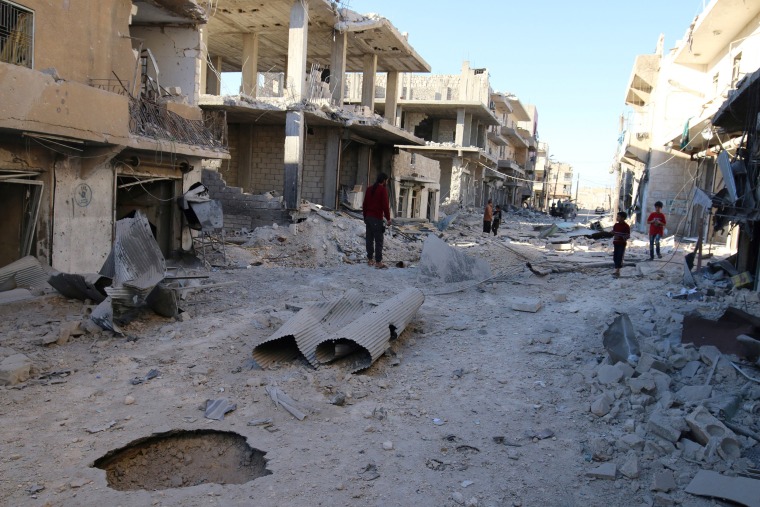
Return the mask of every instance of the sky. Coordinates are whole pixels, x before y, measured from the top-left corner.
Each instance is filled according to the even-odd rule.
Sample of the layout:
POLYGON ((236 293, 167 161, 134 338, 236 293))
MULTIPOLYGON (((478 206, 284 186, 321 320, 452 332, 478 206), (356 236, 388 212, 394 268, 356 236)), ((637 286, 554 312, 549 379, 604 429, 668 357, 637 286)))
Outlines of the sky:
POLYGON ((421 57, 431 65, 433 74, 459 74, 463 60, 468 60, 473 68, 488 68, 493 90, 516 94, 523 104, 534 104, 538 109, 539 140, 549 144, 549 153, 555 160, 571 164, 576 175, 580 174, 580 186, 608 187, 613 181, 609 171, 615 155, 619 133, 619 117, 626 112, 625 99, 626 89, 636 55, 654 53, 659 35, 664 34, 666 51, 682 39, 695 16, 702 12, 707 0, 521 0, 340 0, 340 4, 362 14, 376 13, 386 18, 401 32, 409 32, 409 42, 421 57))

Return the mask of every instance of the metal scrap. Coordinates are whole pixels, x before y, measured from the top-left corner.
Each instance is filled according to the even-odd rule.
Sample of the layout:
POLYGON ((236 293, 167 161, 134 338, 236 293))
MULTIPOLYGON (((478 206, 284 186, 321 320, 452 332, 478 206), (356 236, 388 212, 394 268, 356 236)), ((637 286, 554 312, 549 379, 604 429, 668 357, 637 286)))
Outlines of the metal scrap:
POLYGON ((307 416, 300 408, 295 401, 288 396, 281 390, 275 386, 266 386, 266 390, 269 395, 277 407, 281 406, 299 420, 302 420, 307 416))
POLYGON ((214 420, 223 420, 226 413, 233 411, 237 408, 236 404, 231 403, 225 397, 220 399, 212 400, 206 400, 206 405, 204 417, 214 420))

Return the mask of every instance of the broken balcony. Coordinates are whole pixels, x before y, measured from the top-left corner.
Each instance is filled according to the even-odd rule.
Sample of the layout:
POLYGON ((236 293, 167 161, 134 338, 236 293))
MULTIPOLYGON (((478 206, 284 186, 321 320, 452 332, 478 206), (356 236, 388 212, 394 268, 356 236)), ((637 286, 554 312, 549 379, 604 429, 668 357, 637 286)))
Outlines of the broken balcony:
POLYGON ((226 118, 224 111, 203 111, 203 119, 195 120, 187 119, 172 111, 165 105, 158 104, 143 98, 139 99, 130 98, 129 105, 130 120, 129 125, 130 133, 145 137, 177 143, 198 146, 209 149, 227 149, 227 141, 226 118))

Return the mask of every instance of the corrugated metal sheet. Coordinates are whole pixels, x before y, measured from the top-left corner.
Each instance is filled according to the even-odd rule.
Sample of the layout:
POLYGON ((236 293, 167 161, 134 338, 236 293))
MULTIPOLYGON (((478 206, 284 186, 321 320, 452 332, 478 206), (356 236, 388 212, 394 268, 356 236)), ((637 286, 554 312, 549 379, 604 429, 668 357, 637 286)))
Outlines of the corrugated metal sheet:
POLYGON ((5 266, 0 269, 0 286, 7 290, 15 288, 30 288, 46 286, 49 275, 36 258, 32 256, 26 256, 5 266))
POLYGON ((0 305, 35 298, 28 289, 18 288, 14 289, 0 292, 0 305))
POLYGON ((365 308, 360 298, 360 294, 355 290, 349 290, 339 299, 309 306, 302 309, 292 318, 287 321, 273 334, 258 344, 253 351, 253 358, 260 366, 265 367, 280 361, 294 360, 301 353, 313 367, 319 365, 314 354, 318 344, 334 336, 335 332, 362 315, 365 308))
POLYGON ((148 220, 142 212, 137 212, 134 218, 127 218, 117 221, 116 228, 116 235, 113 248, 114 260, 114 285, 122 285, 142 290, 151 289, 164 278, 166 267, 164 258, 152 234, 148 220))
POLYGON ((321 364, 335 361, 352 372, 368 368, 375 360, 383 354, 388 347, 391 340, 401 334, 424 302, 424 295, 421 290, 414 288, 409 288, 347 325, 338 331, 335 336, 324 341, 317 346, 316 357, 321 364), (343 356, 340 350, 344 346, 348 346, 349 353, 343 356))

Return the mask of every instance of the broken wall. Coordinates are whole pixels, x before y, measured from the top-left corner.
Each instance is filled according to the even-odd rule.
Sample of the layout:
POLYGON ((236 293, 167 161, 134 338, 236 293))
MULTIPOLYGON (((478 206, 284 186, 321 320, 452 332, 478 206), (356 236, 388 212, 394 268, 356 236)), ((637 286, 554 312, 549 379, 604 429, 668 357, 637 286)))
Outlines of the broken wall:
POLYGON ((53 215, 52 266, 59 271, 70 273, 95 273, 101 268, 111 249, 113 223, 114 189, 114 170, 110 164, 99 165, 85 177, 80 175, 80 159, 64 157, 56 161, 54 172, 55 182, 53 215))
MULTIPOLYGON (((179 86, 183 95, 187 96, 191 104, 197 104, 200 83, 196 78, 197 66, 201 54, 200 47, 200 33, 197 27, 145 26, 132 26, 130 35, 140 40, 134 40, 135 50, 139 49, 139 42, 143 42, 141 47, 150 49, 156 60, 160 72, 158 78, 160 85, 165 88, 179 86)), ((151 66, 149 66, 149 76, 156 78, 151 66)), ((126 76, 120 76, 123 81, 126 76)), ((131 75, 126 77, 131 80, 131 75)))
POLYGON ((228 186, 220 173, 212 170, 204 169, 202 173, 202 182, 209 191, 209 198, 221 200, 224 214, 224 229, 230 231, 239 230, 243 228, 251 230, 259 226, 270 226, 274 223, 284 224, 289 222, 289 215, 283 208, 282 197, 276 198, 265 195, 244 193, 240 187, 228 186))
POLYGON ((691 192, 694 185, 694 169, 695 163, 686 158, 679 156, 673 157, 672 153, 654 149, 651 154, 649 177, 642 204, 643 211, 642 222, 646 222, 646 216, 654 210, 654 203, 659 200, 664 203, 663 212, 666 217, 667 223, 666 227, 668 235, 685 233, 688 225, 686 218, 690 205, 691 192))
MULTIPOLYGON (((113 79, 112 70, 123 79, 132 79, 136 62, 132 52, 130 40, 122 35, 129 34, 129 21, 132 3, 124 0, 100 0, 96 2, 67 1, 55 2, 44 0, 22 0, 15 3, 34 11, 34 68, 38 70, 54 68, 62 79, 86 84, 92 79, 113 79)), ((110 109, 97 109, 102 112, 110 109)), ((87 111, 96 110, 90 107, 87 111)))

